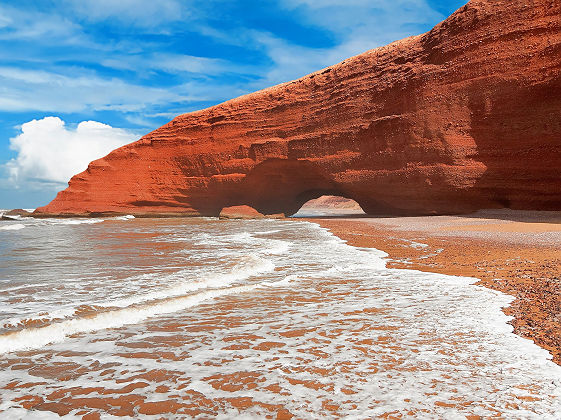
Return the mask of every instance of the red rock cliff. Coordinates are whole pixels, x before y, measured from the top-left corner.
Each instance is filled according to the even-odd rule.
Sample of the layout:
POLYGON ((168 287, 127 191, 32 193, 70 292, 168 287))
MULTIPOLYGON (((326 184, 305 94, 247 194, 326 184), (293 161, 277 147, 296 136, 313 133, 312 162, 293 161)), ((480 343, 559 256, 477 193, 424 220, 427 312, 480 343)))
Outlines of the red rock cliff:
POLYGON ((355 199, 367 213, 422 214, 467 212, 478 208, 503 207, 522 209, 561 210, 561 2, 557 0, 474 0, 426 34, 409 38, 365 53, 292 82, 247 95, 201 111, 182 115, 136 142, 116 150, 89 165, 87 170, 73 177, 66 188, 50 204, 37 210, 37 214, 80 215, 103 213, 218 215, 222 207, 248 204, 263 213, 294 213, 305 201, 327 193, 355 199))

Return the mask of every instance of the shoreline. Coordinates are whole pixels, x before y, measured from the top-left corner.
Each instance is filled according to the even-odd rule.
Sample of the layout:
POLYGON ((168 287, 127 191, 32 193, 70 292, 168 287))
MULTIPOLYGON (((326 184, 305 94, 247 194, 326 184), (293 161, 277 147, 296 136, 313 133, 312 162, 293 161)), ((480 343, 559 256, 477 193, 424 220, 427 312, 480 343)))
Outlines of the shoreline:
MULTIPOLYGON (((468 418, 535 415, 552 416, 561 410, 558 385, 561 367, 551 364, 549 352, 511 333, 507 318, 499 309, 512 299, 489 289, 465 287, 475 279, 456 280, 429 273, 385 270, 384 253, 352 247, 367 245, 371 238, 384 239, 398 247, 429 253, 431 245, 417 237, 419 229, 448 233, 451 227, 465 232, 465 218, 359 218, 323 220, 334 230, 341 229, 358 243, 345 245, 315 219, 300 219, 237 221, 198 219, 134 220, 72 228, 39 229, 9 242, 7 255, 14 255, 13 278, 20 281, 4 292, 3 299, 13 311, 4 328, 12 331, 2 336, 1 384, 5 416, 18 417, 30 412, 98 418, 108 415, 199 416, 208 417, 242 415, 277 418, 336 417, 445 417, 462 415, 468 418), (33 261, 43 283, 53 291, 46 296, 43 286, 29 290, 27 265, 18 261, 33 261), (31 313, 21 306, 38 292, 43 300, 31 313), (50 256, 55 249, 61 267, 53 271, 50 256), (398 228, 412 230, 416 222, 417 233, 408 240, 398 228), (73 302, 62 314, 56 307, 73 302), (77 266, 81 273, 69 277, 77 266)), ((39 223, 26 219, 31 226, 59 225, 58 221, 39 223)), ((554 227, 528 224, 533 231, 550 230, 554 227)), ((479 236, 482 224, 495 225, 492 219, 471 228, 479 236)), ((493 230, 513 230, 508 221, 508 227, 486 227, 493 230)))
POLYGON ((511 295, 515 298, 511 304, 503 309, 504 313, 514 318, 509 322, 514 328, 514 333, 530 340, 551 353, 554 362, 561 366, 561 266, 561 213, 500 210, 487 210, 468 215, 456 216, 390 217, 379 218, 367 217, 315 217, 302 219, 318 224, 353 246, 374 248, 387 252, 387 268, 411 269, 480 279, 476 284, 511 295))
MULTIPOLYGON (((308 221, 319 225, 353 246, 373 248, 387 252, 387 268, 409 269, 479 279, 475 284, 505 293, 514 297, 513 303, 502 309, 504 313, 514 318, 509 322, 514 328, 514 333, 530 340, 551 353, 554 362, 561 366, 561 263, 561 212, 545 211, 481 210, 472 214, 444 216, 368 216, 354 208, 323 208, 308 208, 311 213, 285 219, 308 221)), ((181 215, 160 215, 156 217, 152 216, 134 216, 141 218, 196 218, 205 216, 181 215)), ((223 217, 228 218, 256 218, 252 217, 223 217)), ((30 218, 42 219, 34 214, 30 218)), ((72 218, 58 215, 60 219, 72 218)), ((92 215, 79 218, 90 219, 92 215)))

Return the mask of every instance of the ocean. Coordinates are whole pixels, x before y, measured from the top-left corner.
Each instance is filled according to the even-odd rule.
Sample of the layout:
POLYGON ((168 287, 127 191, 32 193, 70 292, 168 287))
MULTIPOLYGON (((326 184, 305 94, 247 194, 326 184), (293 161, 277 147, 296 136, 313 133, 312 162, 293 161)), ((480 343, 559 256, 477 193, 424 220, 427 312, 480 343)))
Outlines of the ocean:
POLYGON ((300 220, 221 220, 210 218, 140 219, 129 216, 93 219, 23 219, 0 222, 0 419, 83 418, 291 418, 465 418, 469 416, 553 419, 561 414, 561 368, 550 361, 549 352, 512 333, 507 317, 500 309, 513 300, 510 296, 474 285, 475 279, 387 268, 382 251, 351 247, 316 224, 300 220))

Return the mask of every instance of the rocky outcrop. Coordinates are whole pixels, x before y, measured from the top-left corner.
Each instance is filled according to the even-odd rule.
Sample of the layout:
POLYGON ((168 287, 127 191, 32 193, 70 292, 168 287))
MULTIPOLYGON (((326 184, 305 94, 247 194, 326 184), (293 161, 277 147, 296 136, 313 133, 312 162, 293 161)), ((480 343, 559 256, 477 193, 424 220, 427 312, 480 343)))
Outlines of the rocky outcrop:
POLYGON ((32 214, 32 213, 26 210, 22 209, 13 209, 2 213, 0 219, 3 220, 12 220, 17 219, 21 217, 25 217, 33 215, 32 214))
POLYGON ((23 217, 32 215, 31 214, 31 212, 24 209, 13 209, 4 213, 4 215, 13 216, 23 216, 23 217))
POLYGON ((296 212, 306 201, 328 193, 355 199, 367 213, 434 214, 466 212, 481 208, 508 207, 518 209, 561 210, 561 3, 557 0, 473 0, 426 34, 413 37, 365 53, 295 81, 250 94, 201 111, 182 115, 136 142, 113 151, 105 158, 92 162, 86 171, 71 178, 69 185, 50 204, 36 211, 37 215, 93 215, 101 213, 122 213, 138 215, 218 215, 223 207, 248 204, 263 214, 296 212))
POLYGON ((253 208, 248 206, 243 206, 236 206, 226 207, 222 209, 219 215, 219 219, 260 219, 266 217, 253 208))

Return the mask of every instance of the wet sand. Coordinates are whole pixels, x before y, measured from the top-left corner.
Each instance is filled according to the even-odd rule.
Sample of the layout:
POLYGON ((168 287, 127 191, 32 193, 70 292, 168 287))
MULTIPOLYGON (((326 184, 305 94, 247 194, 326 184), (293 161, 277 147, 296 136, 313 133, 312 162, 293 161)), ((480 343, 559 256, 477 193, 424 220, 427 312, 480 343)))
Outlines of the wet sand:
POLYGON ((504 309, 505 313, 514 317, 512 321, 515 333, 530 339, 551 353, 555 362, 561 365, 561 212, 536 212, 501 210, 487 210, 464 216, 445 216, 381 218, 315 218, 310 220, 318 223, 353 246, 377 248, 388 253, 388 267, 402 268, 479 278, 480 285, 512 295, 516 298, 510 306, 504 309))
MULTIPOLYGON (((473 420, 489 417, 506 418, 509 413, 532 413, 533 405, 547 399, 549 393, 531 383, 517 383, 510 389, 509 378, 517 376, 506 364, 503 369, 488 370, 478 355, 469 351, 482 337, 467 331, 452 332, 424 331, 411 333, 412 326, 392 317, 393 308, 377 306, 374 302, 383 300, 384 291, 352 279, 347 281, 315 279, 292 290, 273 290, 256 295, 242 294, 194 308, 181 319, 170 317, 146 322, 142 338, 123 330, 115 342, 114 362, 98 362, 92 345, 81 352, 48 350, 20 352, 18 361, 0 361, 0 368, 21 371, 23 377, 4 385, 2 392, 19 392, 17 399, 24 408, 38 412, 51 412, 63 416, 71 413, 87 420, 101 419, 105 415, 138 417, 151 415, 157 418, 214 418, 224 413, 223 418, 234 418, 242 414, 259 418, 281 419, 300 418, 342 418, 362 412, 360 417, 394 419, 408 417, 446 418, 451 413, 460 413, 473 420), (294 406, 293 399, 308 407, 306 415, 297 415, 286 407, 294 406), (57 382, 56 389, 45 389, 41 386, 52 380, 57 382), (433 364, 423 362, 422 353, 433 355, 433 364), (479 387, 490 392, 470 394, 467 390, 479 387), (419 396, 405 384, 414 380, 419 396), (365 388, 378 393, 365 398, 365 388)), ((509 354, 497 349, 497 363, 509 354)))

